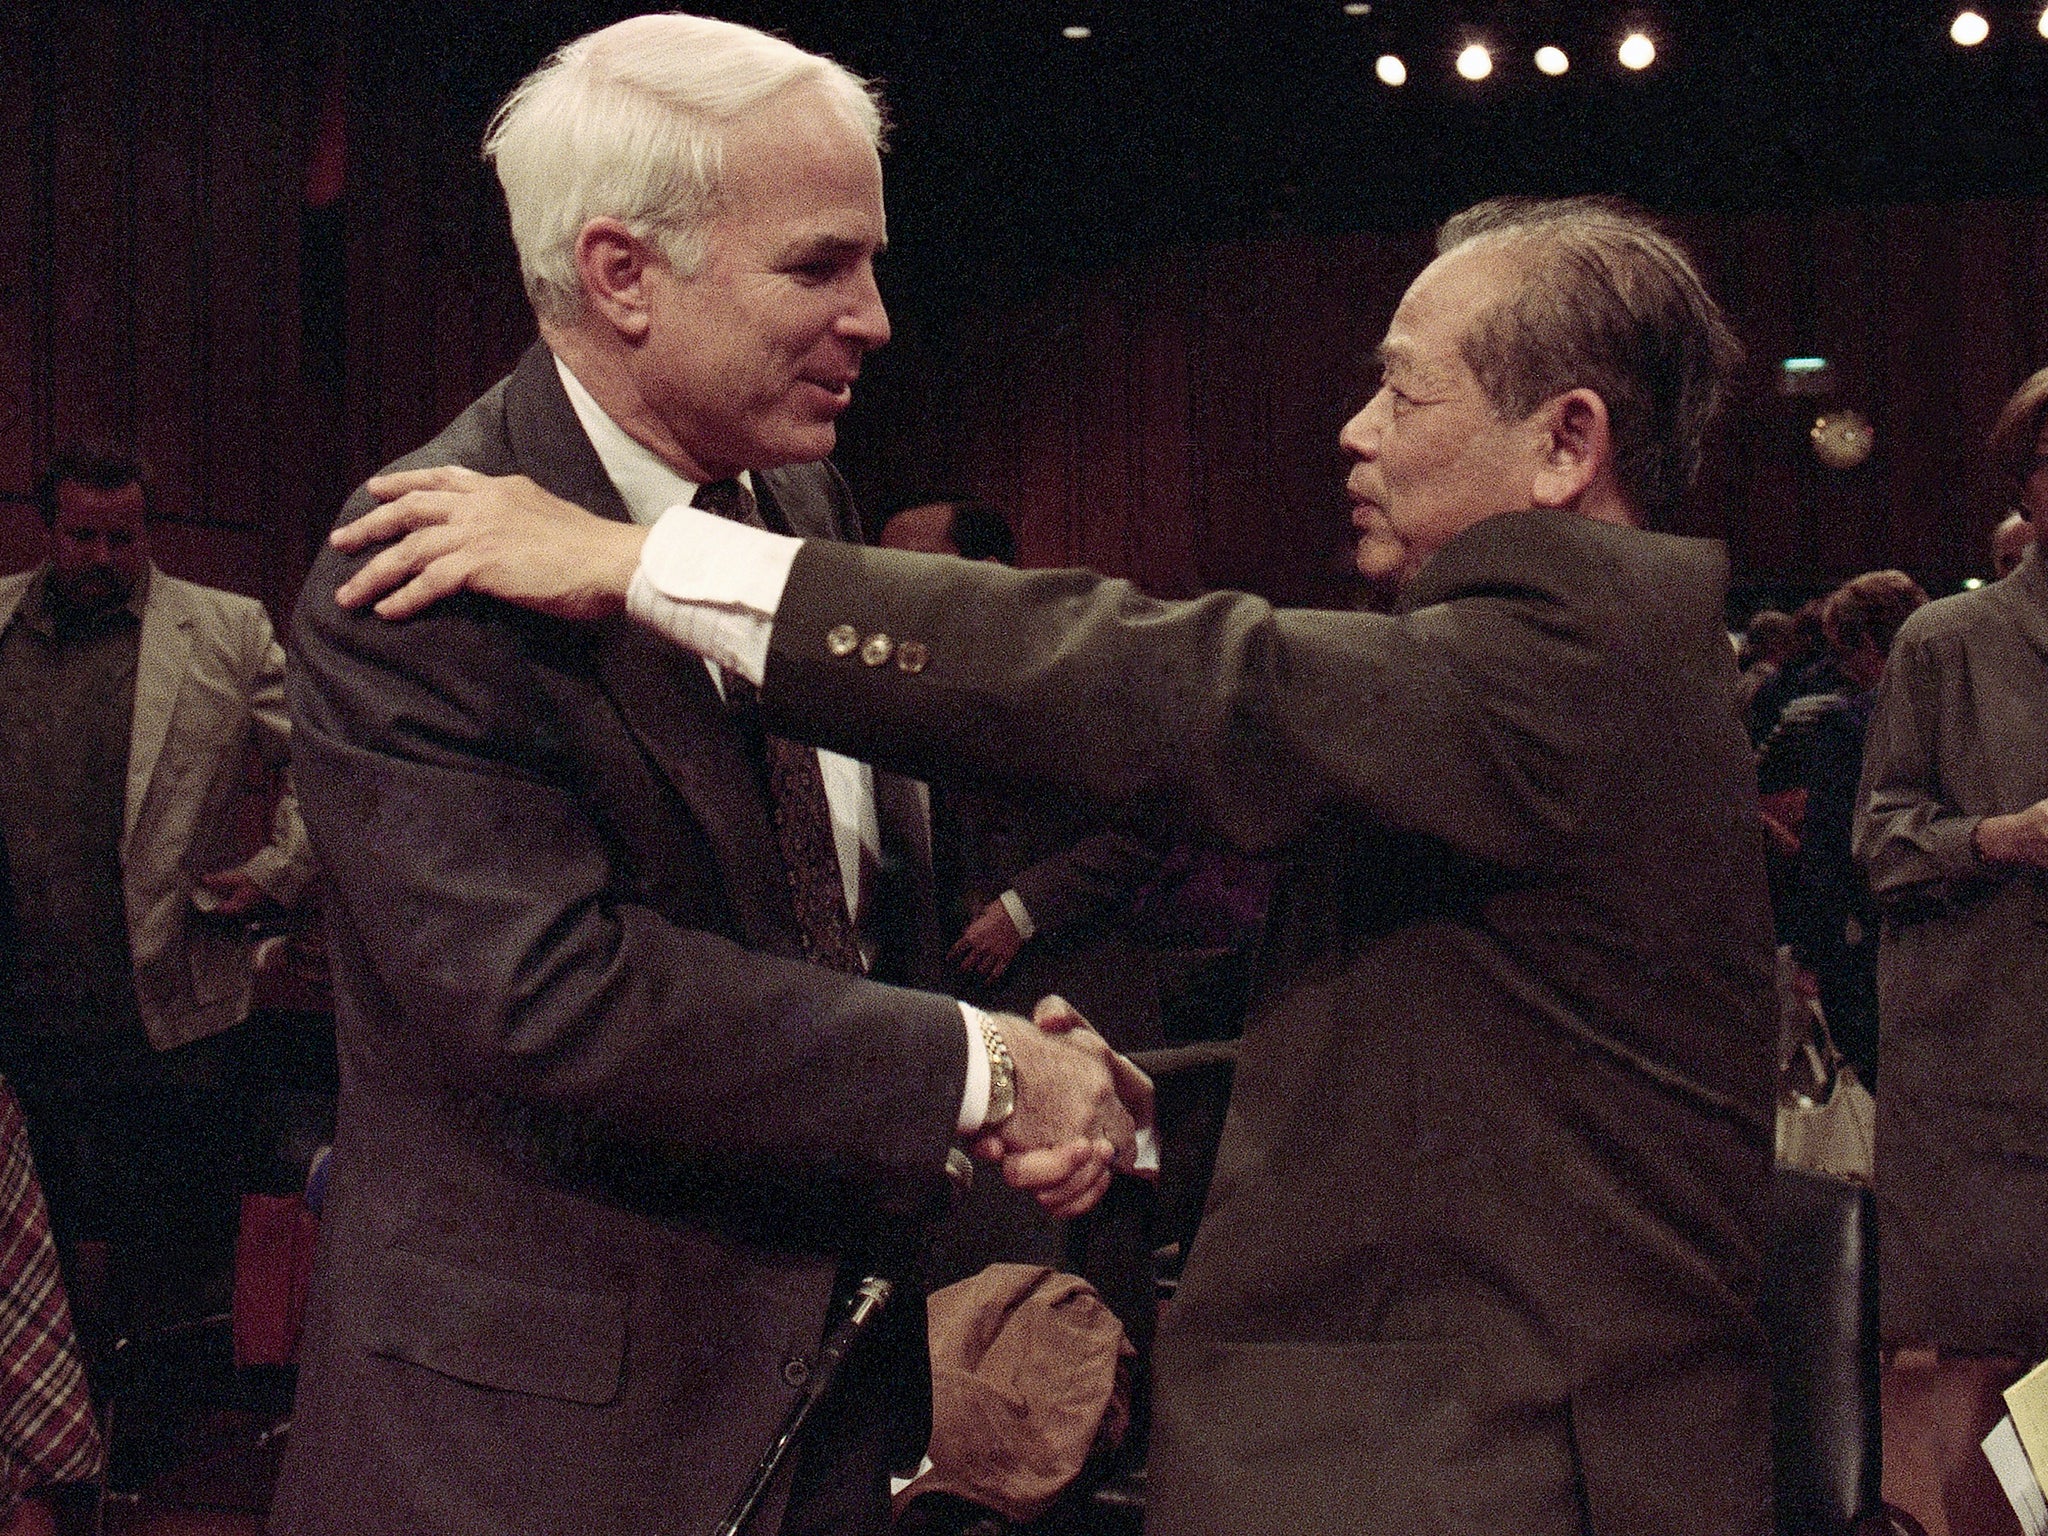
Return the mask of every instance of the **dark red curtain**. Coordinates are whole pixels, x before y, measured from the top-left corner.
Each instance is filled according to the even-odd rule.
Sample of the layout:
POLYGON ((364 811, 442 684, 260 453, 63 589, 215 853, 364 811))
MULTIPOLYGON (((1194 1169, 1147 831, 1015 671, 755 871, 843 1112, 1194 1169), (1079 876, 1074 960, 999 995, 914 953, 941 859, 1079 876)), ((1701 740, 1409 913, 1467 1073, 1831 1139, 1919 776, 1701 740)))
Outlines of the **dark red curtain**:
MULTIPOLYGON (((154 468, 164 515, 157 551, 168 568, 287 604, 339 498, 365 472, 422 442, 506 367, 532 336, 495 187, 475 155, 480 103, 451 101, 432 60, 399 59, 350 34, 347 15, 309 1, 231 17, 222 9, 146 0, 142 4, 20 8, 0 20, 0 134, 24 152, 0 157, 0 495, 25 496, 36 466, 57 444, 80 435, 137 447, 154 468), (340 226, 340 376, 305 341, 337 349, 300 311, 307 172, 328 141, 338 58, 347 131, 340 226)), ((1013 514, 1030 564, 1088 563, 1169 595, 1229 584, 1300 602, 1343 600, 1346 522, 1336 432, 1369 383, 1369 351, 1431 244, 1417 233, 1263 241, 1151 254, 1115 271, 994 272, 974 290, 919 288, 913 251, 888 289, 898 339, 873 359, 842 432, 842 461, 872 511, 936 486, 977 491, 1013 514)), ((2007 491, 1982 466, 1982 435, 2011 387, 2048 359, 2048 202, 2026 201, 1788 211, 1677 220, 1753 355, 1752 377, 1682 525, 1727 538, 1738 577, 1817 586, 1877 565, 1902 565, 1939 593, 1976 570, 2007 491), (1833 362, 1841 400, 1874 420, 1879 447, 1861 469, 1829 471, 1808 450, 1814 403, 1781 401, 1769 386, 1778 359, 1809 352, 1833 362)), ((32 560, 40 528, 19 500, 0 517, 0 564, 32 560)))

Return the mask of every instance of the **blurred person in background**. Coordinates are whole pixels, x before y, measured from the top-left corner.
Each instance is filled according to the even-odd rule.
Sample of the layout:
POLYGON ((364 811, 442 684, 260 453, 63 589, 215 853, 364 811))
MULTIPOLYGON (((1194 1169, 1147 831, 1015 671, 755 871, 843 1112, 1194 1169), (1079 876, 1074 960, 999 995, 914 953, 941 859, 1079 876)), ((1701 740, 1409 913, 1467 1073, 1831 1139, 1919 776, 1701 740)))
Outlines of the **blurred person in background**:
MULTIPOLYGON (((1925 605, 1901 626, 1871 717, 1853 846, 1884 915, 1878 981, 1885 1085, 1878 1099, 1877 1151, 1882 1333, 1895 1352, 1885 1380, 1884 1493, 1939 1536, 2015 1529, 1978 1442, 2003 1413, 2000 1390, 2048 1352, 2048 1279, 2039 1250, 2048 1215, 2048 664, 2048 572, 2036 545, 2009 578, 1925 605)), ((1989 445, 2031 521, 2048 512, 2048 368, 2017 389, 1994 426, 1989 445)))
POLYGON ((48 557, 38 568, 0 579, 0 823, 11 868, 17 958, 0 1035, 0 1067, 19 1093, 82 1326, 128 1328, 224 1303, 238 1210, 241 1152, 256 1114, 247 1086, 252 982, 250 918, 294 906, 312 878, 312 854, 285 769, 284 654, 258 601, 175 578, 151 562, 149 485, 134 461, 77 447, 52 459, 36 486, 48 557), (275 774, 267 843, 252 853, 236 841, 253 757, 275 774))
POLYGON ((1779 676, 1794 647, 1795 629, 1792 617, 1780 610, 1766 608, 1753 615, 1738 642, 1738 657, 1742 670, 1738 679, 1736 695, 1742 718, 1747 721, 1757 693, 1762 686, 1779 676))
POLYGON ((1831 593, 1823 605, 1823 622, 1832 655, 1848 687, 1826 697, 1814 714, 1805 770, 1805 802, 1797 887, 1798 914, 1792 925, 1797 959, 1813 974, 1829 1031, 1866 1086, 1875 1087, 1878 1059, 1876 972, 1879 922, 1866 882, 1851 853, 1851 834, 1868 724, 1891 645, 1904 619, 1927 602, 1927 593, 1902 571, 1882 570, 1855 576, 1831 593))

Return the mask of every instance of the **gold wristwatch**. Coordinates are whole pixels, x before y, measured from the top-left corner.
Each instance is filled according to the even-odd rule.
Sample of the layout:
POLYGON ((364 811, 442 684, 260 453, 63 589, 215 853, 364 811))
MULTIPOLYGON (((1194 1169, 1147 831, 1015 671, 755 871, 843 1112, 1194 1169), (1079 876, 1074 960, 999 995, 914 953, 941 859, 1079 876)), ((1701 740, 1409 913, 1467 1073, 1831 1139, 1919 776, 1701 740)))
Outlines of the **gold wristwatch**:
POLYGON ((988 1060, 989 1082, 986 1111, 980 1130, 985 1133, 995 1129, 1012 1115, 1016 1106, 1015 1064, 1004 1036, 991 1019, 984 1015, 979 1022, 988 1060))

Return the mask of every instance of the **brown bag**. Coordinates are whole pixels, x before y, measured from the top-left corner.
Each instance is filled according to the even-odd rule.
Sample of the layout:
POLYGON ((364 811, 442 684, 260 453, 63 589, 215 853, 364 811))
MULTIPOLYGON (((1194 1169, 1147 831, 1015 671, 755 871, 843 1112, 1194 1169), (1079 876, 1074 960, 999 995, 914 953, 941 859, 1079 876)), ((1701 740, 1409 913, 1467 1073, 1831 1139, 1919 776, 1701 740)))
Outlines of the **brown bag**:
POLYGON ((1795 1046, 1781 1067, 1776 1120, 1776 1159, 1779 1164, 1847 1179, 1867 1186, 1873 1184, 1876 1107, 1874 1097, 1861 1083, 1852 1064, 1839 1052, 1817 1005, 1810 1005, 1811 1030, 1807 1039, 1795 1046))
POLYGON ((1098 1443, 1119 1444, 1130 1419, 1128 1362, 1135 1354, 1120 1322, 1086 1280, 1042 1266, 998 1263, 965 1280, 932 1293, 928 1301, 933 1387, 933 1428, 928 1467, 895 1494, 896 1514, 923 1493, 948 1493, 989 1508, 1020 1524, 1044 1512, 1078 1475, 1098 1443))

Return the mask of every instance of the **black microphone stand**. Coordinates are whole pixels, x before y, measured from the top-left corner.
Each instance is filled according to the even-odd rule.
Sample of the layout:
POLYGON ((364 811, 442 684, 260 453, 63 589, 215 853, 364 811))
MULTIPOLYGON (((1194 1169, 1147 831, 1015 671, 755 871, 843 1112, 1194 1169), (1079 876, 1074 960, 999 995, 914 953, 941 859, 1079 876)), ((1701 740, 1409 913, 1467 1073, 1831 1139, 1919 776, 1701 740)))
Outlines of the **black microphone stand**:
MULTIPOLYGON (((790 1408, 782 1424, 746 1484, 715 1529, 714 1536, 741 1536, 759 1509, 813 1410, 828 1394, 847 1355, 888 1304, 895 1283, 881 1275, 868 1275, 858 1283, 846 1315, 833 1327, 820 1348, 804 1390, 790 1408)), ((973 1164, 957 1147, 949 1152, 946 1169, 956 1201, 973 1184, 973 1164)))

